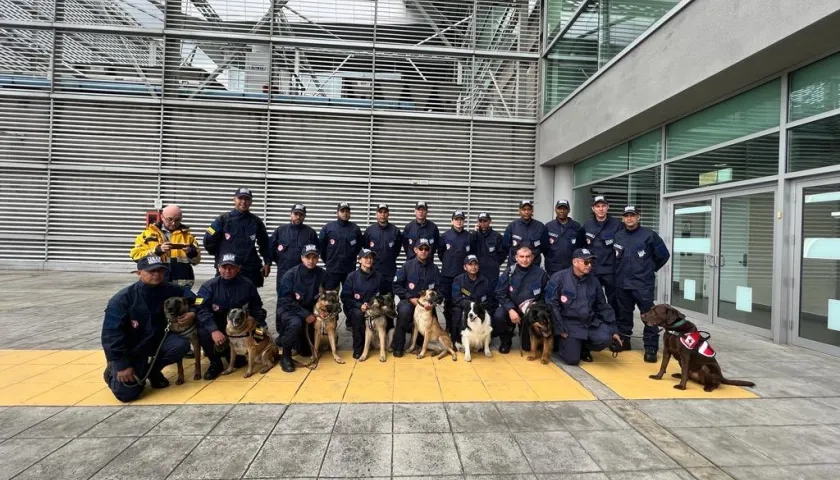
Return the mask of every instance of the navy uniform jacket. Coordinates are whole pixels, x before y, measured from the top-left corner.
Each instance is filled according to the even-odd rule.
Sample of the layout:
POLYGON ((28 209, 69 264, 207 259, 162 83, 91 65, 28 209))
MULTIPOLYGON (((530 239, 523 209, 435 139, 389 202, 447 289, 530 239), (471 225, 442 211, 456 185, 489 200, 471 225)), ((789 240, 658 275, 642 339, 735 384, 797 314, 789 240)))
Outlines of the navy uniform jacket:
POLYGON ((340 297, 346 313, 350 308, 360 309, 363 304, 369 302, 373 297, 379 293, 382 278, 380 274, 373 270, 369 273, 365 273, 360 268, 349 274, 342 287, 340 297))
POLYGON ((470 254, 471 248, 471 240, 470 233, 465 230, 458 232, 453 228, 444 233, 441 237, 440 244, 438 248, 438 257, 442 263, 441 272, 442 277, 453 278, 464 272, 463 267, 465 257, 470 254))
POLYGON ((526 223, 523 219, 519 218, 511 222, 506 229, 503 238, 503 248, 508 256, 508 266, 516 264, 515 255, 515 250, 522 245, 530 246, 534 255, 533 265, 540 265, 541 259, 541 254, 545 251, 548 241, 548 235, 545 225, 540 221, 533 219, 526 223))
POLYGON ((397 271, 393 285, 393 293, 402 300, 407 300, 411 298, 418 298, 422 290, 431 289, 435 291, 438 283, 439 270, 430 257, 425 264, 421 264, 418 259, 414 258, 405 262, 397 271))
POLYGON ((492 314, 498 304, 495 297, 494 286, 488 279, 478 274, 476 280, 472 280, 466 272, 465 272, 455 278, 452 285, 452 294, 453 304, 465 309, 465 304, 471 301, 480 303, 488 313, 492 314))
POLYGON ((396 225, 389 223, 382 227, 378 222, 367 227, 363 235, 363 242, 364 248, 368 248, 376 254, 373 263, 373 270, 379 273, 385 278, 391 278, 395 275, 397 268, 397 261, 403 242, 403 237, 396 225))
POLYGON ((655 282, 655 273, 666 264, 670 257, 670 253, 659 235, 646 227, 640 226, 630 232, 625 228, 620 229, 615 236, 614 253, 616 260, 615 275, 617 288, 636 290, 653 290, 655 282))
POLYGON ((606 301, 605 295, 600 283, 594 275, 586 275, 582 277, 575 276, 572 267, 553 274, 546 289, 546 299, 551 308, 556 334, 567 333, 573 338, 588 339, 587 327, 599 327, 603 323, 611 324, 615 334, 615 315, 613 309, 606 301))
POLYGON ((505 260, 507 253, 503 247, 503 240, 502 235, 491 228, 485 231, 475 231, 471 233, 471 253, 477 256, 479 264, 479 274, 487 278, 493 286, 498 279, 501 264, 505 260))
POLYGON ((498 303, 507 311, 514 309, 521 314, 519 310, 519 305, 526 300, 538 298, 542 297, 549 278, 545 271, 534 263, 527 270, 515 263, 500 275, 495 292, 498 303))
POLYGON ((304 246, 308 244, 318 245, 319 241, 317 233, 309 226, 304 224, 296 225, 290 222, 289 224, 278 226, 269 239, 269 250, 271 253, 272 259, 277 265, 277 283, 279 284, 284 273, 291 268, 301 263, 301 254, 304 246))
POLYGON ((293 317, 304 318, 313 312, 326 272, 323 268, 317 266, 310 270, 301 263, 287 271, 283 276, 278 290, 277 311, 283 319, 293 317))
POLYGON ((592 272, 597 275, 614 275, 614 261, 615 257, 614 250, 615 236, 617 231, 623 228, 622 222, 616 218, 612 217, 607 217, 604 222, 599 222, 592 218, 586 221, 579 233, 578 238, 578 245, 582 248, 589 249, 593 254, 597 256, 592 272))
POLYGON ((247 303, 249 314, 256 320, 259 325, 264 325, 266 321, 266 312, 262 309, 263 303, 255 285, 248 279, 240 274, 230 280, 226 280, 219 276, 205 282, 200 288, 197 296, 203 300, 197 311, 199 323, 206 331, 212 332, 218 330, 216 319, 222 324, 226 323, 229 310, 233 308, 243 308, 247 303))
POLYGON ((327 270, 333 273, 343 274, 352 272, 355 268, 357 256, 362 247, 362 235, 358 226, 352 222, 338 219, 324 225, 319 236, 320 251, 327 270))
POLYGON ((582 225, 569 217, 566 224, 561 224, 556 218, 545 225, 548 233, 548 242, 545 252, 545 270, 551 274, 570 267, 572 263, 572 256, 575 249, 578 248, 577 238, 582 225))
POLYGON ((208 228, 204 236, 204 245, 207 251, 214 256, 217 262, 223 253, 234 253, 241 263, 243 269, 252 271, 271 264, 271 256, 266 228, 262 220, 251 212, 242 212, 234 209, 217 217, 208 228), (255 247, 255 241, 259 248, 259 256, 255 247))
POLYGON ((406 255, 406 261, 415 258, 414 248, 418 239, 425 238, 429 240, 430 244, 430 248, 432 252, 436 251, 440 242, 440 234, 437 225, 433 222, 427 219, 425 223, 419 224, 416 219, 408 223, 403 230, 403 245, 406 255))
POLYGON ((163 310, 163 302, 170 297, 181 297, 196 298, 193 293, 181 286, 166 282, 153 287, 137 281, 115 294, 109 301, 105 310, 101 339, 106 359, 119 371, 134 365, 133 359, 142 358, 153 355, 161 340, 168 321, 163 310))

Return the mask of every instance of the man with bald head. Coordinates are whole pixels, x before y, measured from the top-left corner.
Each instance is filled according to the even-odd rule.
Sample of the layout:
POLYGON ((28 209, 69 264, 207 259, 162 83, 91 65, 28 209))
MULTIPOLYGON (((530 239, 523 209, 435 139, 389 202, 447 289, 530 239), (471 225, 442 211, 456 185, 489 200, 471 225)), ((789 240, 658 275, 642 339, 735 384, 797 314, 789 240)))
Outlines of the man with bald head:
POLYGON ((165 281, 177 284, 187 289, 191 289, 194 283, 193 265, 199 264, 201 260, 200 252, 197 241, 187 226, 182 224, 182 212, 180 207, 174 204, 168 206, 161 210, 160 217, 157 222, 149 224, 146 228, 135 240, 135 245, 129 255, 135 262, 149 255, 155 255, 161 258, 164 263, 168 265, 165 281))

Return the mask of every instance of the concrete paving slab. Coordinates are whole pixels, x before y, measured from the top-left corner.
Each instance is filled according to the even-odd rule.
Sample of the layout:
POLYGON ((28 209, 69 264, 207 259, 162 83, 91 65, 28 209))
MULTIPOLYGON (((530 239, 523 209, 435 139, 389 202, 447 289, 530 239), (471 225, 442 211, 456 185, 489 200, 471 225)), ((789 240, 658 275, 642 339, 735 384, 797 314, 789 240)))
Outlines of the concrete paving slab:
POLYGON ((176 406, 132 406, 122 409, 99 423, 82 435, 84 437, 139 437, 147 433, 169 415, 176 410, 176 406))
POLYGON ((531 432, 527 433, 515 433, 514 436, 532 469, 535 473, 544 473, 599 472, 600 468, 573 436, 567 432, 531 432))
POLYGON ((545 404, 537 403, 497 403, 496 406, 510 430, 514 432, 555 431, 566 431, 560 419, 554 416, 545 404))
POLYGON ((456 433, 454 436, 464 471, 470 474, 503 474, 534 473, 511 433, 456 433))
POLYGON ((46 480, 63 480, 88 479, 138 439, 129 436, 120 438, 76 438, 26 470, 16 477, 17 479, 46 480))
POLYGON ((595 461, 603 471, 628 471, 676 468, 677 464, 655 446, 637 432, 626 430, 619 430, 615 431, 584 431, 572 432, 573 436, 578 440, 586 451, 595 461))
POLYGON ((558 402, 544 405, 550 411, 552 415, 558 419, 563 427, 568 431, 595 430, 607 430, 628 429, 631 427, 601 402, 558 402))
POLYGON ((341 434, 364 433, 391 433, 393 430, 393 405, 389 404, 345 404, 341 406, 334 429, 335 433, 341 434))
POLYGON ((20 433, 15 437, 30 438, 74 437, 82 434, 97 424, 119 411, 121 407, 76 407, 63 410, 32 427, 20 433))
POLYGON ((671 432, 708 459, 717 466, 725 466, 774 465, 774 462, 738 439, 719 428, 709 427, 699 428, 673 428, 671 432))
POLYGON ((272 432, 280 418, 285 411, 286 405, 268 405, 237 405, 233 406, 216 426, 210 431, 209 435, 266 435, 272 432))
POLYGON ((0 443, 0 464, 0 480, 10 479, 70 441, 70 438, 16 438, 6 440, 0 443))
POLYGON ((446 410, 443 404, 395 404, 393 412, 393 427, 394 433, 420 433, 424 432, 433 433, 443 433, 451 431, 446 410))
POLYGON ((222 419, 232 407, 229 405, 190 405, 179 407, 151 430, 148 435, 162 436, 165 435, 205 435, 213 429, 222 419))
POLYGON ((147 436, 140 439, 125 450, 99 471, 92 479, 99 480, 115 480, 129 478, 133 480, 157 480, 167 477, 172 471, 200 441, 202 437, 198 436, 147 436))
POLYGON ((64 409, 64 407, 9 407, 0 411, 0 439, 11 437, 56 414, 64 409))
POLYGON ((694 480, 691 474, 684 470, 652 470, 650 471, 622 472, 615 472, 607 474, 610 480, 694 480))
POLYGON ((609 480, 608 476, 603 473, 582 473, 564 474, 552 473, 550 474, 537 474, 537 479, 540 480, 609 480))
POLYGON ((239 478, 244 474, 262 446, 267 437, 267 433, 263 435, 242 435, 208 436, 201 441, 167 478, 174 480, 191 480, 239 478))
POLYGON ((509 428, 500 413, 495 404, 489 403, 458 403, 454 404, 446 404, 445 407, 453 432, 468 432, 472 433, 485 432, 509 432, 509 428))
POLYGON ((288 407, 278 422, 272 434, 305 433, 332 433, 340 407, 338 404, 295 404, 288 407))
POLYGON ((289 435, 271 435, 265 442, 243 477, 247 478, 254 478, 317 477, 330 438, 329 434, 304 434, 289 435))
POLYGON ((832 460, 837 458, 837 453, 840 449, 840 427, 812 425, 814 426, 753 427, 728 427, 724 430, 765 455, 772 460, 781 465, 808 464, 817 464, 832 460))
POLYGON ((358 477, 385 476, 391 474, 392 458, 392 435, 385 434, 348 435, 334 434, 331 439, 320 472, 320 477, 358 477))
POLYGON ((393 439, 393 476, 424 475, 436 477, 444 475, 454 475, 461 474, 462 470, 452 434, 446 433, 414 433, 410 434, 394 434, 393 439))
POLYGON ((734 478, 739 480, 824 480, 832 478, 836 478, 838 469, 840 465, 836 464, 822 464, 820 465, 792 466, 776 467, 758 467, 754 468, 746 467, 728 467, 724 469, 734 478))
POLYGON ((690 468, 686 469, 692 476, 698 480, 732 480, 733 477, 720 468, 714 467, 700 467, 698 468, 690 468))

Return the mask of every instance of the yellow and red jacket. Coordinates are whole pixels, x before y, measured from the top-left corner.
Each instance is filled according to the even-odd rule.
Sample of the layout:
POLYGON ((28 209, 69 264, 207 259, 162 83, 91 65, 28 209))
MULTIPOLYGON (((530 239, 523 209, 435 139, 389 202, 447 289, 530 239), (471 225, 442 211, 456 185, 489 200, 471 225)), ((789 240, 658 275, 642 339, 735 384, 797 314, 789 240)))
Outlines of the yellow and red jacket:
POLYGON ((135 245, 129 254, 133 261, 137 261, 146 256, 152 254, 160 256, 162 261, 169 264, 168 281, 184 286, 193 286, 195 277, 192 266, 200 263, 201 259, 200 250, 196 239, 192 234, 187 226, 183 225, 170 233, 169 243, 188 245, 190 246, 184 249, 171 250, 166 254, 157 247, 166 240, 160 223, 152 223, 135 239, 135 245))

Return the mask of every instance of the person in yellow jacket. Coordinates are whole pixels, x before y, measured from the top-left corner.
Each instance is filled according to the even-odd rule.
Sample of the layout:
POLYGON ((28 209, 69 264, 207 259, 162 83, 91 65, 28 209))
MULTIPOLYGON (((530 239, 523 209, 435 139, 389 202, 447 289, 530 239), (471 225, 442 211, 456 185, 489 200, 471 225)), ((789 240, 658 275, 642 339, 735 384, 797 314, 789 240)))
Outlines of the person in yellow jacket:
POLYGON ((181 224, 182 216, 182 210, 176 205, 169 205, 162 210, 160 221, 150 224, 135 240, 135 245, 130 254, 132 260, 137 261, 149 255, 156 255, 169 265, 166 281, 191 289, 194 283, 193 265, 199 264, 201 260, 200 250, 196 239, 187 226, 181 224))

